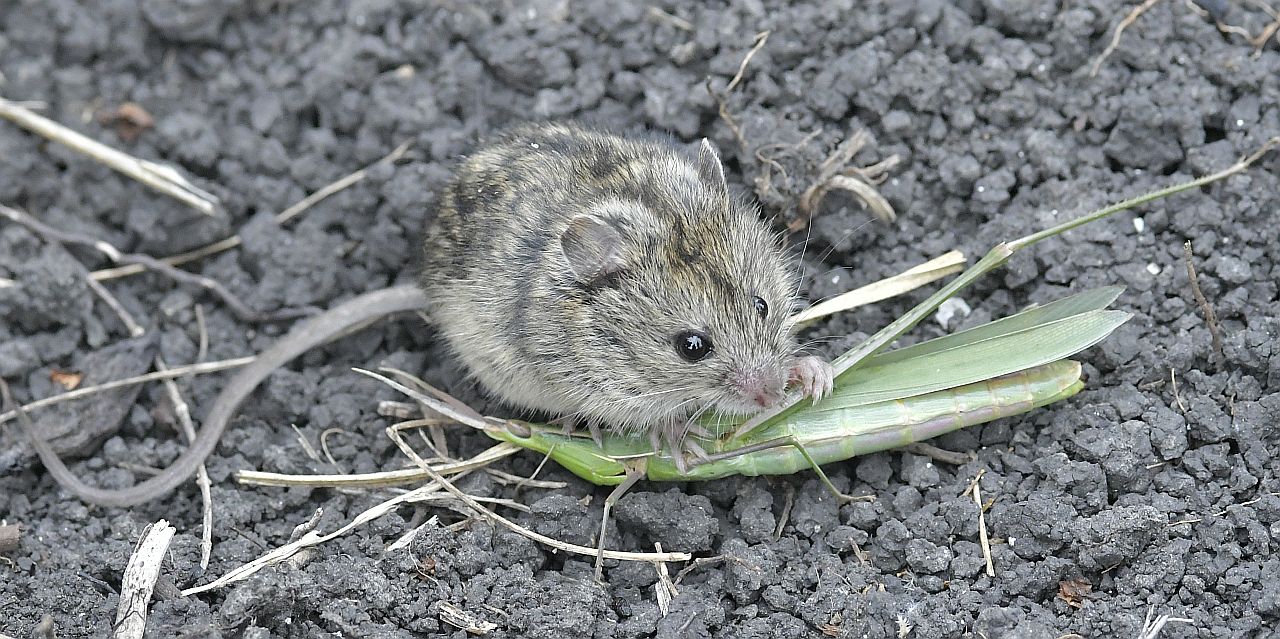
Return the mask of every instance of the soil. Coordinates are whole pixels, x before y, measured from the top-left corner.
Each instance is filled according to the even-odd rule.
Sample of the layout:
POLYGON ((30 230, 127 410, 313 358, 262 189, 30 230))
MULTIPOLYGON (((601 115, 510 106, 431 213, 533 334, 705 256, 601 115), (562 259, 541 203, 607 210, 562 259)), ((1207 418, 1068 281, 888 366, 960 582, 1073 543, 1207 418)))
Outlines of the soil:
MULTIPOLYGON (((1243 175, 1110 218, 1039 245, 963 294, 970 314, 919 326, 912 339, 942 334, 1097 285, 1126 285, 1116 306, 1135 316, 1107 340, 1081 354, 1088 386, 1071 400, 936 439, 935 446, 977 455, 960 467, 895 450, 828 466, 839 487, 875 499, 839 506, 811 475, 638 486, 618 505, 616 549, 679 550, 722 559, 689 570, 663 615, 652 564, 610 562, 597 586, 590 558, 565 555, 488 524, 445 509, 404 507, 296 559, 219 590, 184 598, 176 590, 207 582, 283 543, 320 508, 319 530, 332 530, 391 493, 240 487, 232 471, 367 472, 403 466, 375 406, 398 395, 349 369, 392 365, 417 373, 480 409, 492 410, 415 316, 383 322, 307 355, 273 376, 243 409, 208 462, 215 507, 212 563, 199 568, 201 501, 193 481, 159 502, 125 510, 87 506, 59 488, 9 422, 0 427, 0 520, 22 526, 18 548, 0 554, 0 633, 16 637, 109 637, 123 570, 144 525, 164 517, 178 528, 147 621, 148 637, 468 637, 441 619, 445 603, 495 626, 488 637, 1084 637, 1137 637, 1148 614, 1189 619, 1164 626, 1161 638, 1270 636, 1280 618, 1280 439, 1279 158, 1274 154, 1243 175), (1200 285, 1221 323, 1222 360, 1189 286, 1182 245, 1191 241, 1200 285), (987 576, 969 485, 980 471, 995 576, 987 576), (431 516, 439 517, 403 549, 385 547, 431 516), (333 464, 307 456, 325 431, 333 464)), ((877 223, 850 194, 832 192, 794 242, 806 239, 806 292, 815 300, 888 276, 955 247, 969 255, 1097 206, 1224 167, 1280 131, 1280 50, 1274 37, 1261 51, 1182 1, 1157 3, 1131 24, 1095 77, 1088 72, 1129 7, 1112 2, 910 2, 570 3, 566 0, 293 2, 120 0, 0 2, 0 96, 44 103, 43 114, 140 157, 172 164, 224 201, 226 216, 209 218, 61 147, 0 122, 0 199, 56 227, 90 234, 129 251, 169 256, 239 232, 244 245, 184 267, 222 282, 256 310, 328 305, 411 277, 417 237, 453 162, 481 136, 518 119, 581 117, 619 128, 645 126, 717 143, 732 179, 783 226, 797 222, 799 198, 838 143, 860 128, 872 135, 853 165, 901 157, 880 189, 900 215, 894 224, 877 223), (408 140, 410 154, 280 226, 272 215, 408 140), (739 140, 708 88, 721 95, 762 30, 770 33, 724 102, 743 139, 739 140), (109 120, 129 102, 151 115, 149 126, 109 120)), ((52 245, 17 224, 0 224, 0 324, 0 372, 23 403, 62 391, 51 372, 82 372, 86 384, 145 371, 155 353, 174 366, 197 360, 202 312, 210 361, 255 353, 277 339, 288 323, 244 323, 211 294, 149 274, 104 283, 149 334, 133 341, 116 314, 89 290, 81 273, 111 265, 92 251, 52 245)), ((173 460, 183 447, 164 388, 155 384, 36 413, 87 482, 120 487, 173 460)), ((461 482, 471 494, 517 500, 530 511, 501 510, 525 526, 571 543, 592 544, 607 492, 549 464, 539 475, 567 488, 512 487, 480 473, 461 482)), ((832 355, 885 324, 925 294, 918 293, 847 313, 806 333, 832 355)), ((1225 22, 1259 34, 1272 19, 1248 3, 1203 3, 1225 22)), ((199 417, 226 380, 226 372, 181 379, 181 392, 199 417)), ((455 455, 473 455, 492 442, 458 427, 447 438, 455 455)), ((541 457, 527 452, 494 466, 519 476, 533 473, 541 457)))

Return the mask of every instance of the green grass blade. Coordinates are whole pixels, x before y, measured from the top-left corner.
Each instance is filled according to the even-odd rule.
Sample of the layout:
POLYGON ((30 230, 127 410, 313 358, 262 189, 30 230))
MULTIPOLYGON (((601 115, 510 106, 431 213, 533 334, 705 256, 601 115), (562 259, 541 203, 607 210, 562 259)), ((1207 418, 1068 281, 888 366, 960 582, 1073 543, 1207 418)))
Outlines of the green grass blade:
POLYGON ((1091 311, 1105 309, 1125 290, 1123 286, 1109 286, 1083 292, 1023 311, 1016 314, 956 333, 910 346, 878 354, 868 358, 861 366, 866 367, 881 366, 900 361, 955 348, 1005 334, 1030 328, 1091 311))
POLYGON ((1099 342, 1130 317, 1126 312, 1107 310, 1093 310, 1083 313, 972 341, 960 347, 937 350, 922 349, 923 355, 876 366, 863 366, 838 376, 833 396, 818 404, 818 409, 838 410, 858 405, 907 397, 955 387, 1012 373, 1068 357, 1099 342))

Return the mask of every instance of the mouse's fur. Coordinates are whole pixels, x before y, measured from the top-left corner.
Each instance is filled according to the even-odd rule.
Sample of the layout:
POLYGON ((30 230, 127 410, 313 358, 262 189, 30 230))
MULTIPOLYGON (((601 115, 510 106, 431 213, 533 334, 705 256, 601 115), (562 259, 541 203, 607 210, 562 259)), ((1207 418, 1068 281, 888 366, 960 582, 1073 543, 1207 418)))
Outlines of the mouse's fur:
POLYGON ((674 442, 683 436, 691 415, 705 409, 746 414, 783 399, 785 386, 798 360, 788 320, 796 278, 778 238, 759 217, 757 208, 730 196, 718 157, 707 141, 689 146, 656 134, 626 138, 573 124, 526 124, 496 136, 463 160, 439 201, 439 212, 426 236, 422 279, 434 324, 470 371, 490 393, 515 406, 541 410, 622 431, 662 430, 674 442), (712 338, 712 355, 693 363, 682 358, 672 340, 684 330, 699 330, 712 338), (767 315, 759 314, 754 296, 768 303, 767 315))

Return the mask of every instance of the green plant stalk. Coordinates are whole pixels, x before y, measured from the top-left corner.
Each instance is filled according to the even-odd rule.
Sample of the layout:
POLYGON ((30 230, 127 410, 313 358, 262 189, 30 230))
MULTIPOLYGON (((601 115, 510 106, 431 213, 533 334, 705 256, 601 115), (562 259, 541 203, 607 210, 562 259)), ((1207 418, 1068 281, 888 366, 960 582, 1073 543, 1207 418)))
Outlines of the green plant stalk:
POLYGON ((758 432, 759 443, 780 443, 760 450, 741 452, 748 444, 719 440, 707 450, 710 454, 733 453, 718 461, 695 466, 682 473, 668 456, 653 456, 647 440, 607 434, 600 449, 588 438, 565 436, 559 428, 528 424, 530 435, 520 436, 505 429, 486 430, 491 437, 546 454, 579 477, 598 485, 617 485, 625 479, 628 460, 644 460, 647 479, 654 481, 691 481, 715 479, 735 475, 757 476, 790 474, 811 467, 897 447, 998 418, 1015 415, 1072 396, 1082 388, 1079 362, 1060 360, 1039 367, 951 389, 903 399, 887 400, 855 407, 791 415, 758 432), (794 442, 802 446, 808 455, 799 454, 794 442))

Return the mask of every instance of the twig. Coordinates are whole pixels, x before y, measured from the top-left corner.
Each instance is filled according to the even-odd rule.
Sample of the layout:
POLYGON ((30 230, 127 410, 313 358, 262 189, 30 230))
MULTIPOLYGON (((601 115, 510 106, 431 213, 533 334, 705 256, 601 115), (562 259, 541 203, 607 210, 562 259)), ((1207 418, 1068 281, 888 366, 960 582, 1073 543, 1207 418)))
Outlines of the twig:
POLYGON ((971 483, 967 492, 971 492, 978 509, 979 525, 979 538, 986 566, 986 574, 990 577, 995 577, 987 527, 985 521, 985 510, 981 501, 980 486, 980 480, 985 473, 987 469, 980 469, 971 483))
MULTIPOLYGON (((254 357, 242 357, 173 368, 166 371, 157 371, 143 375, 80 388, 31 402, 22 406, 22 410, 28 412, 51 405, 118 388, 151 381, 176 378, 191 374, 200 374, 214 372, 243 366, 253 361, 254 357)), ((16 409, 0 414, 0 424, 16 418, 18 414, 16 409)))
POLYGON ((1187 408, 1182 399, 1179 390, 1176 378, 1176 372, 1171 367, 1170 372, 1170 376, 1171 388, 1174 395, 1175 401, 1182 413, 1187 413, 1187 408))
POLYGON ((86 283, 116 314, 125 326, 131 337, 139 337, 145 334, 145 330, 107 289, 104 285, 93 279, 88 271, 81 266, 85 275, 86 283))
POLYGON ((753 565, 737 557, 726 555, 715 555, 717 556, 696 558, 677 573, 672 583, 678 586, 688 574, 697 569, 706 566, 727 562, 731 560, 735 562, 746 566, 759 572, 759 569, 753 565))
POLYGON ((366 166, 323 187, 314 193, 307 196, 295 204, 287 208, 276 216, 275 220, 278 224, 282 224, 305 211, 315 204, 340 191, 364 179, 370 171, 376 167, 396 162, 412 147, 413 139, 403 142, 385 156, 366 166))
MULTIPOLYGON (((236 235, 193 250, 171 256, 160 258, 161 261, 172 266, 178 266, 240 246, 242 242, 241 238, 236 235)), ((129 264, 121 266, 91 272, 94 279, 101 281, 129 276, 146 272, 147 268, 139 264, 129 264)))
POLYGON ((1170 622, 1187 623, 1194 623, 1193 619, 1185 618, 1171 617, 1165 614, 1160 615, 1153 618, 1154 610, 1154 606, 1150 606, 1145 618, 1143 626, 1137 639, 1155 639, 1160 633, 1165 625, 1170 622))
MULTIPOLYGON (((364 179, 375 166, 397 162, 412 147, 412 141, 406 141, 382 158, 358 170, 323 187, 315 193, 308 196, 276 215, 275 220, 279 225, 295 217, 320 201, 364 179)), ((237 234, 193 250, 159 259, 164 263, 175 266, 194 261, 240 246, 242 242, 241 237, 237 234)), ((146 268, 136 263, 92 272, 95 279, 104 280, 134 275, 144 272, 146 268)))
POLYGON ((1215 312, 1203 293, 1199 285, 1197 273, 1193 264, 1193 254, 1191 241, 1187 241, 1183 246, 1184 260, 1186 265, 1189 281, 1193 295, 1204 317, 1211 335, 1212 343, 1216 358, 1215 363, 1220 369, 1226 361, 1218 321, 1215 312))
POLYGON ((321 448, 323 452, 326 462, 333 468, 341 470, 340 466, 330 451, 327 441, 330 436, 336 434, 347 434, 344 429, 336 427, 331 427, 321 432, 319 439, 321 448))
POLYGON ((0 116, 32 132, 62 144, 148 186, 154 190, 174 198, 206 215, 218 216, 223 214, 217 197, 196 187, 170 166, 136 158, 85 136, 11 101, 0 97, 0 116))
POLYGON ((741 61, 737 72, 723 92, 718 92, 713 89, 710 75, 706 78, 705 85, 706 90, 717 102, 719 115, 733 133, 742 153, 747 153, 748 145, 741 128, 728 109, 726 98, 741 82, 748 64, 752 58, 766 43, 770 34, 767 30, 756 34, 752 47, 741 61))
MULTIPOLYGON (((202 502, 201 568, 207 570, 211 554, 213 518, 212 507, 211 485, 205 464, 201 463, 197 469, 197 483, 201 494, 202 502)), ((195 441, 196 433, 189 406, 182 397, 174 380, 170 378, 162 381, 179 423, 180 429, 190 444, 195 441)), ((162 357, 156 356, 155 363, 157 370, 162 371, 171 370, 162 357)))
POLYGON ((692 557, 689 553, 680 552, 662 553, 646 553, 606 550, 586 547, 557 540, 521 526, 484 507, 472 497, 459 489, 438 473, 431 466, 420 459, 410 446, 396 433, 389 430, 388 434, 393 437, 398 447, 438 484, 469 507, 477 514, 522 536, 555 549, 584 556, 627 561, 689 561, 692 557))
POLYGON ((115 620, 114 639, 141 639, 144 633, 147 611, 155 583, 175 530, 166 520, 162 519, 147 526, 137 547, 130 559, 123 576, 119 604, 115 620))
MULTIPOLYGON (((89 270, 78 261, 72 259, 72 263, 84 278, 89 287, 119 318, 131 337, 139 337, 145 334, 145 330, 133 317, 107 288, 94 278, 89 270)), ((62 247, 63 243, 46 235, 45 239, 50 243, 62 247)), ((4 288, 4 282, 9 282, 9 285, 16 285, 15 281, 0 279, 0 288, 4 288)), ((7 211, 0 210, 2 214, 8 215, 7 211)))
MULTIPOLYGON (((237 482, 250 485, 292 487, 296 486, 346 488, 364 488, 385 487, 418 483, 431 476, 416 467, 397 470, 351 475, 345 474, 297 475, 244 470, 235 472, 237 482)), ((453 475, 485 467, 493 462, 523 450, 515 445, 502 442, 469 459, 436 466, 435 471, 441 475, 453 475)))
POLYGON ((498 483, 523 488, 562 489, 567 487, 567 482, 551 480, 538 480, 534 478, 538 473, 548 458, 545 454, 542 461, 530 477, 524 477, 493 468, 485 468, 484 471, 498 483))
POLYGON ((27 227, 51 241, 85 246, 96 250, 112 261, 118 263, 137 264, 148 270, 156 271, 180 283, 202 287, 220 297, 235 314, 243 320, 251 322, 276 321, 298 318, 310 313, 309 309, 284 309, 271 313, 261 313, 246 305, 216 280, 184 271, 153 257, 143 254, 127 254, 106 242, 80 233, 51 228, 25 212, 0 204, 0 216, 27 227))
POLYGON ((345 534, 369 521, 375 519, 420 495, 438 491, 440 484, 434 482, 380 503, 362 512, 345 525, 330 533, 320 534, 311 529, 299 538, 268 552, 256 559, 229 572, 213 582, 184 590, 181 594, 187 596, 211 590, 240 581, 254 574, 263 568, 286 560, 305 549, 321 544, 345 534))
POLYGON ((795 487, 788 483, 782 509, 773 533, 773 541, 778 541, 781 537, 785 527, 788 522, 794 504, 795 494, 795 487))
POLYGON ((1099 71, 1101 66, 1119 45, 1123 31, 1129 26, 1146 11, 1161 0, 1145 0, 1141 4, 1134 8, 1117 26, 1113 33, 1111 41, 1104 51, 1095 61, 1089 74, 1090 77, 1095 77, 1099 71))
POLYGON ((695 26, 688 21, 663 10, 655 5, 648 8, 648 15, 656 20, 667 23, 680 30, 688 32, 695 31, 695 26))
POLYGON ((756 34, 752 48, 747 53, 741 61, 738 69, 736 73, 724 90, 725 94, 731 93, 739 84, 742 80, 746 69, 751 60, 763 47, 766 44, 771 32, 767 30, 756 34))
POLYGON ((202 362, 207 358, 209 344, 207 326, 202 304, 195 304, 194 310, 198 333, 198 349, 195 362, 202 362))
POLYGON ((921 455, 942 463, 959 466, 974 460, 976 457, 972 452, 964 453, 951 451, 940 448, 924 442, 916 442, 903 448, 911 453, 921 455))

